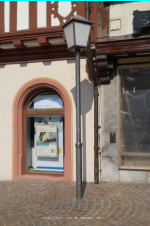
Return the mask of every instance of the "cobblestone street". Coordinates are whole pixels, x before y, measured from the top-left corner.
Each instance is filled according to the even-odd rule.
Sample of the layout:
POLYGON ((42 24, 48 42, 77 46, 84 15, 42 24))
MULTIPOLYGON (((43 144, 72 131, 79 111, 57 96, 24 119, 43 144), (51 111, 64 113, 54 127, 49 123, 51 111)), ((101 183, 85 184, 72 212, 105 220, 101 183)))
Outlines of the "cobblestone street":
POLYGON ((136 184, 114 183, 101 183, 98 185, 91 183, 87 183, 85 187, 83 200, 77 201, 75 197, 76 195, 75 191, 76 183, 74 182, 49 182, 21 181, 12 181, 10 182, 0 182, 0 226, 17 225, 26 225, 30 226, 33 225, 37 226, 42 225, 84 225, 86 226, 91 225, 95 226, 96 225, 102 226, 113 225, 129 226, 131 225, 135 226, 150 225, 150 184, 136 184))

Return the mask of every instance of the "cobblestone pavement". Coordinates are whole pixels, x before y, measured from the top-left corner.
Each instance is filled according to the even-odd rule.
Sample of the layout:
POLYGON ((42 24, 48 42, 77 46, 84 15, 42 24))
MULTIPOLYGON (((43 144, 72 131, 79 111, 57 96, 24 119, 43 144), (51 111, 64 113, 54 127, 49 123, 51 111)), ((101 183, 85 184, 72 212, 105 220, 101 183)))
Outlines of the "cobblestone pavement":
POLYGON ((12 181, 10 182, 0 182, 0 226, 17 225, 29 225, 27 226, 36 225, 34 226, 45 225, 56 226, 63 225, 82 225, 87 226, 92 225, 105 226, 110 225, 117 226, 115 225, 128 226, 141 226, 145 225, 150 226, 150 184, 136 184, 114 183, 101 183, 98 185, 91 183, 87 183, 85 187, 83 200, 77 201, 75 197, 76 195, 75 190, 76 186, 75 182, 49 182, 21 181, 12 181))

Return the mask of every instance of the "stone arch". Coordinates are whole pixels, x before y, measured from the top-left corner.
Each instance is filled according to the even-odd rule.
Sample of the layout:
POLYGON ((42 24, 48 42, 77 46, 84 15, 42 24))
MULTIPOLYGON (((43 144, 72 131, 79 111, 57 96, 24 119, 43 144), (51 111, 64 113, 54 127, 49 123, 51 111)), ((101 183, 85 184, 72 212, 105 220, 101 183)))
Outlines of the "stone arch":
POLYGON ((14 180, 72 180, 72 106, 70 97, 67 91, 60 83, 55 80, 47 78, 39 78, 30 81, 22 86, 16 95, 14 100, 13 107, 13 167, 12 171, 14 172, 12 176, 14 180), (64 177, 47 176, 39 175, 29 175, 24 172, 24 163, 25 155, 24 150, 25 140, 24 136, 25 132, 24 119, 24 109, 27 101, 31 94, 38 90, 43 88, 55 90, 61 97, 63 101, 64 105, 64 113, 65 117, 64 124, 65 133, 64 131, 65 139, 65 145, 64 168, 64 177))

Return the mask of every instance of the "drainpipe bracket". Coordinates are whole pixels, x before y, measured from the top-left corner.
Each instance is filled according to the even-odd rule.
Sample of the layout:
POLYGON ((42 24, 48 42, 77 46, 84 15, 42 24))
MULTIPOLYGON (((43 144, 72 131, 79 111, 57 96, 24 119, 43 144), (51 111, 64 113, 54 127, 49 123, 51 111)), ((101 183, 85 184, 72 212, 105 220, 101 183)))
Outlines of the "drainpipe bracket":
POLYGON ((94 128, 99 129, 102 127, 100 126, 94 126, 94 128))
POLYGON ((92 94, 97 94, 99 97, 99 93, 95 92, 92 94))
POLYGON ((81 147, 82 145, 82 143, 76 143, 75 146, 77 147, 81 147))

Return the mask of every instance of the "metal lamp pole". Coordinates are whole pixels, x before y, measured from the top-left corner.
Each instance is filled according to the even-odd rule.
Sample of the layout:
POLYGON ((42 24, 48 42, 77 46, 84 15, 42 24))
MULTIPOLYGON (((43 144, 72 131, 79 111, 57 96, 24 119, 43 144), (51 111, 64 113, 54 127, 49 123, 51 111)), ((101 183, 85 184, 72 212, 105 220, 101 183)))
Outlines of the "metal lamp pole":
POLYGON ((77 200, 81 200, 82 198, 82 154, 81 131, 81 108, 80 91, 80 49, 76 49, 75 51, 76 67, 76 145, 75 143, 76 147, 76 198, 77 200))
POLYGON ((65 35, 67 44, 69 50, 74 52, 75 49, 76 70, 76 145, 76 194, 76 199, 78 200, 82 199, 82 156, 81 129, 81 114, 80 85, 80 50, 82 50, 86 49, 90 33, 91 27, 94 22, 88 20, 78 15, 75 15, 77 16, 71 18, 70 20, 65 22, 62 26, 64 30, 65 35))

